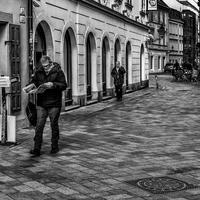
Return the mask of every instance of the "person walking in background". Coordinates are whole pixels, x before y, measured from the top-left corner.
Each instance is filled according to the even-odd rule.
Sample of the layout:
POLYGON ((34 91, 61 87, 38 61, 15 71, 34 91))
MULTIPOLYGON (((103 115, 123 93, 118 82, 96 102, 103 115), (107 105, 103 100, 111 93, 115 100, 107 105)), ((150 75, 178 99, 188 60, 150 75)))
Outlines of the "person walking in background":
POLYGON ((174 66, 174 67, 176 71, 180 69, 180 66, 177 60, 176 59, 174 66))
POLYGON ((116 92, 117 100, 120 101, 122 100, 122 88, 124 81, 124 74, 126 73, 125 69, 121 66, 120 67, 120 62, 118 61, 116 61, 116 65, 115 66, 112 70, 111 75, 114 79, 115 90, 116 92))
POLYGON ((36 71, 32 79, 31 83, 34 83, 38 88, 41 84, 45 87, 45 91, 42 93, 37 93, 37 122, 35 131, 34 144, 34 148, 29 152, 35 156, 40 156, 40 153, 43 140, 43 132, 47 117, 49 116, 52 134, 51 141, 51 149, 50 153, 57 153, 59 150, 58 144, 59 136, 59 127, 58 122, 61 110, 62 102, 62 93, 67 87, 67 85, 64 73, 61 69, 60 64, 53 62, 49 56, 42 56, 41 60, 40 58, 41 65, 36 71))

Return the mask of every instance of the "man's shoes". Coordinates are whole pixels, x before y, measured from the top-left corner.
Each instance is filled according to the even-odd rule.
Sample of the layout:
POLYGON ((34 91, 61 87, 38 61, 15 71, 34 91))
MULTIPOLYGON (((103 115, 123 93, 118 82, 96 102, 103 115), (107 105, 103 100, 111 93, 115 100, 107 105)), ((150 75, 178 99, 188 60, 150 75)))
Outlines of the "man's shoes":
POLYGON ((57 147, 52 147, 51 151, 50 152, 51 154, 55 154, 55 153, 59 152, 59 148, 57 147))
POLYGON ((35 148, 31 150, 30 149, 30 154, 33 154, 35 156, 40 156, 40 150, 35 148))

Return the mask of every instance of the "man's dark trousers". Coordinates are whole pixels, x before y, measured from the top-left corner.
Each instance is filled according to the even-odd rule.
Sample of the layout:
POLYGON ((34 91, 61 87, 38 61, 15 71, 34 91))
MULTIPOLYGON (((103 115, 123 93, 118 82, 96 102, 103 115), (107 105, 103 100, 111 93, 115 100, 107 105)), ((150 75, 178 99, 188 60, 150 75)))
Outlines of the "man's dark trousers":
POLYGON ((61 109, 61 107, 44 108, 39 106, 37 106, 37 123, 36 127, 34 140, 35 142, 34 148, 40 150, 43 140, 43 131, 46 121, 46 120, 49 115, 52 134, 51 143, 52 148, 58 148, 59 132, 58 120, 60 115, 61 109))
POLYGON ((116 92, 117 100, 122 100, 122 84, 118 85, 115 85, 116 92))

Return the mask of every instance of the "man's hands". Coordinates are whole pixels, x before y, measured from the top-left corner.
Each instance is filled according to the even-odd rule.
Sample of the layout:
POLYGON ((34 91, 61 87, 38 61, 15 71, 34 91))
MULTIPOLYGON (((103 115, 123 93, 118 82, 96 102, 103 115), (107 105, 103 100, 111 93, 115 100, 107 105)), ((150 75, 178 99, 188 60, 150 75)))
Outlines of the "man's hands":
POLYGON ((52 82, 48 82, 43 84, 47 89, 51 89, 53 87, 53 83, 52 82))

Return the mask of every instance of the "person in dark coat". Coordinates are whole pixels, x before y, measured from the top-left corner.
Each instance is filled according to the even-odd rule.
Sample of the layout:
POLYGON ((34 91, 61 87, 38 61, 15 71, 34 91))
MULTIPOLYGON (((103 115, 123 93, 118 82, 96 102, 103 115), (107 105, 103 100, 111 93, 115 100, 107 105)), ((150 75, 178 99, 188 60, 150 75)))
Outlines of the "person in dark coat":
POLYGON ((118 61, 116 61, 116 65, 115 66, 112 70, 111 75, 114 79, 114 83, 116 92, 117 100, 120 101, 122 100, 122 88, 124 81, 124 74, 126 73, 125 69, 121 66, 120 67, 120 62, 118 61))
POLYGON ((180 69, 180 66, 177 60, 176 61, 174 65, 174 67, 176 71, 180 69))
POLYGON ((51 142, 51 149, 50 153, 57 153, 59 150, 58 146, 59 134, 59 129, 58 122, 61 110, 62 104, 62 93, 67 87, 67 85, 64 73, 61 69, 60 64, 53 62, 49 56, 42 56, 41 60, 40 58, 41 66, 36 71, 32 79, 31 83, 34 83, 38 87, 42 85, 45 90, 41 93, 37 93, 37 122, 35 131, 34 144, 34 149, 31 150, 30 153, 36 156, 40 155, 41 148, 43 140, 43 132, 47 117, 49 116, 52 133, 51 142))

